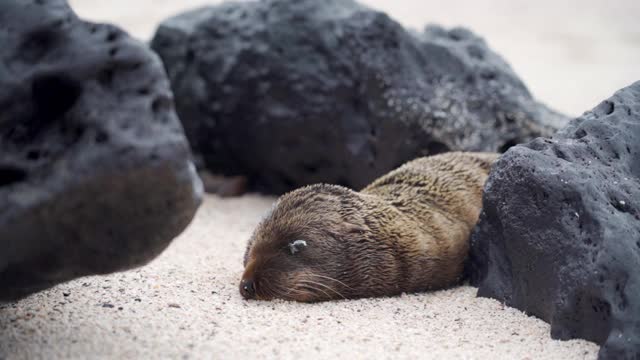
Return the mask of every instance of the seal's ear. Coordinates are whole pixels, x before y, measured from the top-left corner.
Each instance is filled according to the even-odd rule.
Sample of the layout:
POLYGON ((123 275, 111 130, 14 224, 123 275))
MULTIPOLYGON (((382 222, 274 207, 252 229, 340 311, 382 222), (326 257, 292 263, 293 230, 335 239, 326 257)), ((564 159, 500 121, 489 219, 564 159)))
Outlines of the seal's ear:
POLYGON ((366 230, 365 226, 361 225, 354 224, 346 222, 343 223, 346 233, 353 234, 364 234, 366 230))
POLYGON ((304 240, 294 240, 288 244, 290 251, 292 255, 295 254, 300 251, 305 247, 307 247, 307 242, 304 240))

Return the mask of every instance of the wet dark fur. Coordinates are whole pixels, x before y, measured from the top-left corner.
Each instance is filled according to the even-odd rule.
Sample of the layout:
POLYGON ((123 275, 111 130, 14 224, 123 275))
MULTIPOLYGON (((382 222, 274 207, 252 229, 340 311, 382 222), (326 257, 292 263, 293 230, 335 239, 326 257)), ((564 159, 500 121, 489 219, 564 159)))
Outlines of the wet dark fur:
POLYGON ((245 269, 243 280, 251 279, 255 286, 255 298, 262 299, 280 298, 301 301, 319 301, 333 299, 384 296, 442 288, 453 285, 460 280, 468 250, 468 237, 478 218, 481 207, 482 190, 492 163, 496 160, 498 154, 476 153, 448 153, 414 160, 378 179, 359 192, 338 186, 321 184, 304 187, 282 196, 272 210, 258 226, 250 240, 244 258, 245 269), (294 253, 289 248, 294 240, 304 240, 307 245, 294 253))

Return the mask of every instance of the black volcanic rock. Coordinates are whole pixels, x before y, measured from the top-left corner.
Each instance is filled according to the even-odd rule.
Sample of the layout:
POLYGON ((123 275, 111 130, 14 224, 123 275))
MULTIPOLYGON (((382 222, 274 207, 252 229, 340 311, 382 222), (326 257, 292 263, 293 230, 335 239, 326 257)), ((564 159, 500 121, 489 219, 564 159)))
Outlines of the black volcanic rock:
POLYGON ((604 345, 600 351, 600 359, 640 359, 640 82, 636 82, 573 121, 550 139, 537 139, 529 143, 513 147, 496 163, 486 185, 483 202, 484 209, 472 237, 470 272, 473 285, 479 286, 478 295, 497 299, 551 323, 551 337, 558 339, 584 338, 604 345))
POLYGON ((175 113, 168 81, 158 58, 142 44, 113 26, 88 23, 79 20, 63 0, 3 0, 0 4, 0 160, 0 300, 14 299, 82 275, 106 273, 144 264, 160 253, 190 222, 200 202, 201 184, 195 173, 186 139, 175 113))
POLYGON ((564 118, 536 102, 506 63, 486 46, 484 41, 465 29, 446 30, 433 26, 419 34, 410 32, 383 13, 371 10, 350 0, 266 0, 254 2, 230 3, 198 9, 167 20, 159 28, 151 44, 163 60, 175 93, 177 110, 194 151, 213 173, 248 176, 254 189, 278 194, 305 184, 320 182, 338 183, 358 189, 380 175, 415 157, 452 150, 498 151, 541 135, 551 135, 549 124, 563 123, 564 118))

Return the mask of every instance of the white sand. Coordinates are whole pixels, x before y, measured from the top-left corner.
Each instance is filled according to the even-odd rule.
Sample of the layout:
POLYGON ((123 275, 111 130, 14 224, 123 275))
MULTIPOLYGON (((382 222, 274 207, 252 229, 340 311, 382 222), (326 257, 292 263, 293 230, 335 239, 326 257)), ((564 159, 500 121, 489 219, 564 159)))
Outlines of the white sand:
POLYGON ((315 304, 243 301, 236 287, 242 270, 241 261, 246 240, 264 212, 268 209, 273 199, 250 195, 230 200, 209 196, 191 226, 163 255, 146 267, 125 273, 80 279, 33 296, 16 304, 0 305, 0 359, 139 358, 215 358, 233 359, 272 358, 300 358, 311 359, 344 358, 400 359, 405 358, 594 359, 598 349, 596 345, 582 340, 556 341, 549 339, 549 325, 493 300, 475 298, 475 288, 463 287, 452 290, 389 298, 331 302, 315 304))
MULTIPOLYGON (((419 358, 594 359, 598 349, 595 344, 579 340, 564 342, 550 340, 548 324, 492 300, 475 298, 475 288, 463 287, 452 290, 391 298, 311 304, 243 301, 237 291, 237 282, 242 270, 241 259, 247 237, 273 199, 254 195, 228 200, 208 197, 193 224, 162 256, 146 267, 124 273, 80 279, 33 296, 18 303, 0 306, 0 359, 121 358, 419 358)), ((492 47, 509 61, 538 99, 574 116, 590 108, 616 90, 640 78, 640 31, 636 16, 640 11, 640 1, 527 1, 493 0, 480 2, 420 0, 371 0, 364 2, 386 11, 406 25, 420 28, 426 22, 468 26, 486 38, 492 47)), ((70 0, 82 17, 116 23, 143 39, 150 39, 158 22, 182 9, 209 2, 200 0, 70 0)))

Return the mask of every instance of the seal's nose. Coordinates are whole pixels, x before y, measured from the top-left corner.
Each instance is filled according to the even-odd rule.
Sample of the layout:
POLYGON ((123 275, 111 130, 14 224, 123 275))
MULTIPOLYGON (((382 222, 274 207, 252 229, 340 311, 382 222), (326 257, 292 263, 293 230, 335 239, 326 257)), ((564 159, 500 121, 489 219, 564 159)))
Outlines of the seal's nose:
POLYGON ((252 279, 243 279, 240 284, 240 292, 242 296, 246 299, 250 299, 254 298, 255 294, 255 292, 254 283, 252 279))

